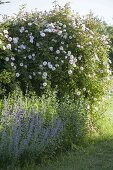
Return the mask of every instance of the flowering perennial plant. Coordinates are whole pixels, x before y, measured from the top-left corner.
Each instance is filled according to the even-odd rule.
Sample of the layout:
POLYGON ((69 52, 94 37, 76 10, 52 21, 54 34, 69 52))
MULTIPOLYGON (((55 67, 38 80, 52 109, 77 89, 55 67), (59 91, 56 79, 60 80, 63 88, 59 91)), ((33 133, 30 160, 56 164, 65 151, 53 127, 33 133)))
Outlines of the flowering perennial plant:
POLYGON ((45 122, 44 114, 40 112, 40 114, 35 111, 31 111, 27 112, 25 109, 24 104, 21 108, 15 103, 12 109, 11 108, 10 110, 8 105, 7 100, 5 100, 4 107, 3 111, 2 109, 2 114, 0 118, 1 121, 0 126, 0 137, 0 157, 1 161, 4 157, 4 159, 15 160, 19 159, 23 156, 31 157, 29 156, 32 155, 32 158, 36 158, 41 154, 46 151, 47 148, 53 145, 56 140, 57 142, 57 138, 62 131, 63 129, 63 125, 60 119, 61 118, 55 118, 49 122, 49 125, 46 125, 45 122))

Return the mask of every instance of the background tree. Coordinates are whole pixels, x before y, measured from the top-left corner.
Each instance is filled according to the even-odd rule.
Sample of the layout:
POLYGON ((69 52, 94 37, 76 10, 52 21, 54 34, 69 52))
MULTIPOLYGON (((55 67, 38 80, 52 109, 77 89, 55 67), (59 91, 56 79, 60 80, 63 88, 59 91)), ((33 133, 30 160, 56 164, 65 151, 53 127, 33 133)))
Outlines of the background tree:
POLYGON ((11 1, 4 1, 0 0, 0 4, 9 3, 11 1))

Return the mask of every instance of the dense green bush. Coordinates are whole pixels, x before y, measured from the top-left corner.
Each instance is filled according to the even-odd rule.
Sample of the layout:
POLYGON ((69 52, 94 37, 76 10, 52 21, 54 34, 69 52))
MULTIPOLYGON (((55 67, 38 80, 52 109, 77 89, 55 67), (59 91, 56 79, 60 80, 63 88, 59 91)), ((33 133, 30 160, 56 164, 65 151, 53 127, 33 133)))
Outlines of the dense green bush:
MULTIPOLYGON (((94 18, 88 17, 84 19, 80 18, 80 16, 73 14, 67 6, 63 8, 56 8, 48 13, 19 13, 16 17, 1 24, 1 35, 2 39, 1 44, 1 50, 6 54, 2 56, 1 61, 1 65, 6 65, 7 69, 12 68, 12 72, 15 72, 15 83, 18 81, 24 93, 26 88, 35 90, 39 95, 42 90, 46 88, 48 84, 52 87, 58 89, 58 94, 62 96, 67 93, 76 97, 77 96, 83 95, 91 101, 102 96, 105 92, 107 88, 110 81, 110 76, 111 72, 109 67, 108 52, 109 46, 107 37, 98 29, 102 30, 103 25, 95 20, 94 18)), ((14 76, 11 76, 11 81, 14 76)), ((1 79, 1 84, 3 81, 1 79)))

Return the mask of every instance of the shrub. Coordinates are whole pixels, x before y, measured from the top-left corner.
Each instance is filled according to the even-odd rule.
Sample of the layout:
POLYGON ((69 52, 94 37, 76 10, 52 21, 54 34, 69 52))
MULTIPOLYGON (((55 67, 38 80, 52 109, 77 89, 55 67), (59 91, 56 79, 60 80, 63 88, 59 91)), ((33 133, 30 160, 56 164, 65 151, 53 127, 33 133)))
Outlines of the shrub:
POLYGON ((93 18, 89 18, 83 19, 79 16, 75 15, 69 10, 68 5, 63 8, 55 9, 47 13, 26 13, 17 15, 16 17, 9 21, 8 29, 6 30, 4 29, 7 22, 3 23, 2 34, 3 40, 5 44, 0 46, 4 51, 8 51, 8 55, 5 55, 4 62, 11 66, 13 71, 15 72, 15 82, 19 81, 21 88, 25 91, 26 87, 35 90, 39 95, 42 90, 46 88, 48 83, 52 88, 58 87, 59 96, 63 96, 65 92, 75 97, 76 96, 83 95, 91 101, 95 98, 101 97, 105 92, 108 87, 110 81, 110 77, 111 71, 109 66, 108 53, 109 46, 107 37, 104 35, 102 35, 103 31, 97 31, 103 27, 102 23, 99 25, 93 18))
POLYGON ((86 107, 83 96, 82 98, 81 96, 77 101, 71 99, 67 96, 66 96, 63 101, 59 104, 58 113, 60 117, 64 123, 63 140, 63 148, 67 150, 68 149, 74 149, 72 148, 76 145, 81 145, 83 142, 86 136, 90 130, 88 126, 88 116, 86 107))

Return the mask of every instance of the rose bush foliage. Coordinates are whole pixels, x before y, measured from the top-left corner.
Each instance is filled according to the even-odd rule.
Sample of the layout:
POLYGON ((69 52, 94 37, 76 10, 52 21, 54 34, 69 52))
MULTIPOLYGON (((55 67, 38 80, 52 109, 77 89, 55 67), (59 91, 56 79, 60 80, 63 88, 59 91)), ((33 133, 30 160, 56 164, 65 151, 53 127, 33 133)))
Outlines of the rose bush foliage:
POLYGON ((73 14, 67 6, 63 8, 56 8, 49 12, 43 13, 38 12, 30 13, 20 13, 14 18, 12 18, 1 24, 1 31, 0 35, 1 39, 0 47, 1 53, 0 61, 1 77, 0 81, 1 85, 7 88, 7 83, 10 87, 10 85, 19 83, 23 91, 25 92, 27 88, 31 90, 35 90, 37 94, 41 94, 48 86, 52 88, 57 88, 58 92, 58 95, 62 97, 66 93, 75 98, 82 95, 92 103, 93 102, 101 98, 107 91, 111 81, 111 72, 109 64, 110 60, 108 59, 109 45, 109 41, 106 35, 103 35, 102 29, 103 25, 97 21, 92 17, 81 18, 80 16, 73 14), (9 82, 6 75, 6 83, 3 80, 5 70, 9 75, 9 82))

